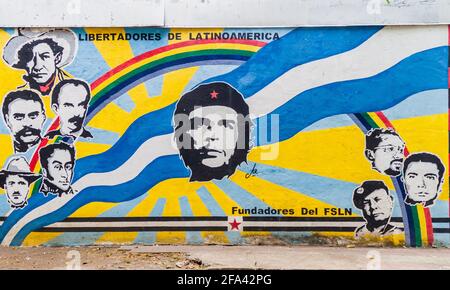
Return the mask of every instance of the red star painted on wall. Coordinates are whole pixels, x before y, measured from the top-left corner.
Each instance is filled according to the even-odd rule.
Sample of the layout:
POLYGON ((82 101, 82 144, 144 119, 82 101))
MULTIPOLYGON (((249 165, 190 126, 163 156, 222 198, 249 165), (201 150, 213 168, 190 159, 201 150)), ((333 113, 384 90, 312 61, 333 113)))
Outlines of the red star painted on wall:
POLYGON ((231 226, 231 230, 235 229, 238 230, 239 230, 239 225, 242 223, 237 222, 235 218, 233 222, 229 222, 229 223, 231 226))
POLYGON ((210 93, 211 99, 217 99, 219 94, 219 93, 214 90, 210 93))

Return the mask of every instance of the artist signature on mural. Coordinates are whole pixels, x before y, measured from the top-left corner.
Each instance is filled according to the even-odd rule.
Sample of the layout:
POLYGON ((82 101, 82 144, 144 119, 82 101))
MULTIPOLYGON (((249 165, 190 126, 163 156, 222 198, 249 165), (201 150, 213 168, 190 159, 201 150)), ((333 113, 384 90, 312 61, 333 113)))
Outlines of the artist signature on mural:
POLYGON ((248 173, 246 173, 245 178, 248 179, 252 177, 257 175, 258 173, 258 171, 256 167, 256 164, 254 164, 252 170, 248 173))

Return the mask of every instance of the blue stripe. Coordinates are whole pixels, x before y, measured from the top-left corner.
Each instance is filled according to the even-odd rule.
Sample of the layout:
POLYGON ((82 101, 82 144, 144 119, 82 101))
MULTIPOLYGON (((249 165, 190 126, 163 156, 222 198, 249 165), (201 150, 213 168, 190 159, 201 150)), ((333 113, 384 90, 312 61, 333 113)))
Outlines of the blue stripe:
MULTIPOLYGON (((156 242, 156 233, 154 232, 140 232, 136 238, 134 242, 140 244, 155 244, 156 242)), ((157 217, 162 216, 163 212, 166 202, 166 198, 162 198, 158 199, 154 207, 149 216, 152 217, 157 217)))
MULTIPOLYGON (((193 216, 193 213, 190 205, 188 200, 186 196, 183 196, 179 198, 179 202, 182 216, 193 216)), ((200 232, 188 232, 190 231, 186 232, 186 236, 188 244, 201 244, 203 243, 203 239, 200 232)))
MULTIPOLYGON (((448 105, 448 89, 438 89, 436 90, 431 90, 418 93, 409 97, 397 105, 383 111, 384 115, 391 121, 402 119, 426 116, 437 114, 446 114, 448 105)), ((304 133, 306 131, 320 130, 354 125, 355 123, 360 127, 362 125, 357 118, 352 118, 351 115, 342 114, 332 116, 322 119, 303 129, 304 133)))
POLYGON ((332 116, 322 119, 303 129, 303 132, 306 132, 318 130, 330 129, 348 126, 354 126, 355 122, 350 115, 343 114, 339 115, 332 116))
MULTIPOLYGON (((273 112, 280 115, 280 139, 285 140, 319 119, 336 114, 383 110, 394 105, 415 93, 426 90, 442 88, 447 88, 447 57, 443 58, 442 55, 447 55, 448 47, 441 47, 416 54, 404 60, 392 68, 371 78, 336 83, 306 91, 273 112)), ((144 193, 158 182, 170 178, 185 177, 189 175, 178 156, 174 155, 159 158, 151 164, 135 179, 127 183, 112 187, 95 187, 89 188, 80 193, 64 207, 47 216, 42 217, 28 224, 16 237, 15 242, 19 244, 30 231, 63 219, 80 207, 90 202, 97 201, 122 202, 136 197, 144 193)), ((92 171, 105 172, 115 169, 128 159, 144 141, 154 136, 172 133, 171 121, 174 104, 161 110, 145 115, 134 122, 123 136, 112 149, 102 154, 87 157, 77 161, 75 176, 75 180, 92 171)), ((36 197, 24 211, 9 218, 1 230, 1 237, 26 213, 47 200, 36 197)), ((259 206, 261 203, 250 203, 249 206, 259 206)), ((218 182, 222 186, 230 186, 225 183, 218 182)))
MULTIPOLYGON (((334 115, 385 110, 397 104, 412 95, 423 91, 435 89, 443 89, 448 86, 447 71, 447 58, 441 57, 448 54, 448 47, 446 46, 418 53, 405 59, 393 67, 373 77, 330 84, 303 92, 271 113, 280 115, 280 140, 287 140, 304 128, 323 118, 334 115)), ((261 140, 257 145, 266 145, 265 140, 261 140)))
MULTIPOLYGON (((358 214, 361 211, 353 206, 352 198, 353 190, 360 185, 358 184, 344 181, 292 170, 279 167, 256 163, 257 175, 257 177, 305 195, 311 198, 322 201, 340 208, 351 208, 354 213, 358 214)), ((247 164, 242 164, 239 169, 245 172, 250 172, 255 163, 250 162, 247 164)), ((394 206, 393 216, 400 216, 401 214, 400 209, 397 202, 394 206)), ((391 194, 396 195, 392 191, 391 194)), ((300 203, 298 207, 302 206, 300 203)))
POLYGON ((10 207, 9 203, 8 203, 6 194, 0 194, 0 216, 5 216, 11 208, 10 207))
MULTIPOLYGON (((202 201, 207 207, 212 216, 226 216, 226 214, 211 194, 205 187, 202 187, 197 190, 198 197, 199 196, 202 201)), ((230 231, 225 233, 228 239, 231 244, 241 244, 243 241, 240 232, 236 231, 230 231)))
POLYGON ((311 236, 313 232, 273 232, 272 235, 277 238, 281 240, 287 244, 301 244, 303 245, 308 242, 305 239, 311 236))
POLYGON ((444 245, 448 247, 448 246, 450 243, 450 234, 448 233, 434 233, 434 245, 438 246, 442 246, 444 245), (443 245, 439 245, 440 242, 443 245))
POLYGON ((404 203, 405 194, 403 184, 400 176, 398 177, 392 177, 391 179, 393 183, 396 190, 396 195, 401 207, 402 215, 405 231, 405 242, 407 246, 415 246, 415 234, 414 221, 412 217, 412 208, 408 205, 404 203))
MULTIPOLYGON (((81 245, 90 245, 95 244, 98 239, 106 233, 102 232, 98 232, 92 233, 88 232, 86 233, 80 232, 76 233, 68 232, 69 233, 64 233, 53 239, 44 244, 48 246, 81 245)), ((148 195, 145 194, 140 197, 136 199, 126 202, 119 204, 108 210, 99 215, 98 217, 121 217, 125 216, 138 204, 148 195)))
POLYGON ((150 28, 132 27, 133 28, 127 27, 129 28, 125 28, 126 33, 137 34, 147 34, 151 33, 155 35, 160 33, 161 37, 160 40, 152 39, 154 40, 143 41, 142 39, 136 40, 132 39, 128 40, 128 42, 132 49, 134 55, 136 56, 147 52, 167 45, 168 43, 168 34, 170 31, 170 29, 164 28, 154 28, 148 29, 150 28))
POLYGON ((384 111, 384 114, 390 121, 400 119, 417 117, 438 114, 447 114, 448 108, 448 89, 439 89, 435 90, 431 90, 422 92, 411 96, 397 105, 384 111))
POLYGON ((202 187, 197 190, 197 193, 200 198, 204 204, 205 204, 212 216, 226 216, 225 212, 223 210, 211 194, 206 188, 202 186, 202 187))
POLYGON ((363 132, 365 135, 368 131, 368 128, 366 126, 363 122, 362 123, 360 119, 357 115, 353 114, 348 114, 348 115, 354 122, 363 132))
MULTIPOLYGON (((95 46, 93 42, 89 41, 80 42, 76 56, 73 61, 70 65, 64 68, 67 72, 76 77, 85 80, 89 83, 92 83, 106 72, 110 70, 109 66, 104 59, 102 55, 95 46)), ((86 31, 82 28, 72 28, 73 32, 77 35, 81 34, 82 35, 86 34, 86 31)))
POLYGON ((229 83, 239 91, 246 97, 249 97, 283 74, 290 69, 306 63, 341 53, 355 48, 367 40, 383 27, 348 27, 298 28, 288 33, 278 40, 272 42, 263 47, 251 59, 241 66, 230 73, 223 76, 215 77, 205 82, 220 81, 224 81, 229 83))
MULTIPOLYGON (((439 48, 418 54, 403 61, 395 67, 374 77, 362 80, 342 82, 317 88, 303 93, 272 113, 280 114, 280 136, 281 140, 287 139, 309 125, 322 118, 339 114, 356 112, 377 111, 392 106, 413 94, 415 90, 426 90, 434 86, 446 87, 446 70, 439 56, 448 48, 439 48), (397 90, 392 91, 392 88, 399 86, 397 90), (383 98, 387 94, 390 98, 383 98), (405 82, 409 84, 400 85, 405 82)), ((78 161, 75 179, 88 173, 95 168, 96 172, 106 172, 118 167, 146 140, 154 136, 171 133, 173 130, 171 124, 174 104, 163 109, 147 114, 135 121, 115 146, 101 155, 90 156, 78 161), (91 162, 96 162, 92 166, 91 162)))
POLYGON ((449 229, 449 223, 445 222, 447 223, 433 223, 433 228, 444 228, 449 229))
POLYGON ((108 172, 117 168, 121 165, 147 140, 156 136, 168 134, 173 132, 172 121, 172 116, 175 109, 175 103, 160 110, 149 113, 139 118, 129 126, 129 127, 119 140, 110 149, 103 153, 97 155, 93 155, 77 160, 74 179, 75 181, 87 174, 93 172, 108 172))
MULTIPOLYGON (((28 213, 32 210, 42 205, 57 197, 53 195, 48 195, 46 198, 42 193, 38 193, 31 196, 28 200, 28 205, 20 211, 13 211, 4 222, 0 228, 0 236, 3 240, 4 235, 17 223, 18 219, 19 220, 28 213)), ((42 226, 48 225, 47 223, 42 226)), ((64 216, 61 220, 65 218, 64 216)))
MULTIPOLYGON (((434 205, 430 207, 430 214, 433 218, 434 217, 448 216, 449 207, 448 200, 445 200, 437 199, 434 205)), ((445 193, 441 193, 442 195, 445 193)))
MULTIPOLYGON (((129 182, 115 186, 96 186, 88 188, 78 193, 72 200, 62 207, 52 213, 43 216, 27 224, 16 236, 11 244, 20 245, 23 240, 31 231, 64 219, 82 206, 92 202, 112 202, 116 203, 131 200, 147 192, 149 188, 164 180, 171 178, 184 177, 188 177, 189 173, 180 160, 178 155, 168 155, 170 156, 159 157, 150 164, 134 179, 129 182), (158 171, 158 175, 153 173, 158 171)), ((16 223, 18 216, 16 216, 12 219, 8 219, 6 227, 2 227, 2 239, 7 231, 16 223)), ((33 201, 33 206, 28 205, 25 211, 29 211, 36 207, 38 201, 33 201)), ((26 213, 24 212, 21 217, 26 213)))
POLYGON ((156 76, 144 82, 147 89, 149 99, 157 96, 161 96, 164 79, 163 75, 158 75, 160 76, 156 76))
POLYGON ((195 87, 200 83, 212 77, 213 76, 222 75, 229 72, 237 67, 235 66, 237 65, 227 65, 223 64, 225 65, 205 65, 198 68, 194 76, 190 79, 189 83, 185 87, 182 93, 183 94, 191 90, 195 87))
POLYGON ((94 128, 92 127, 86 127, 86 128, 93 136, 93 138, 87 138, 79 137, 79 140, 83 142, 87 142, 91 143, 102 144, 112 145, 118 141, 120 137, 118 133, 106 130, 94 128))
MULTIPOLYGON (((154 33, 154 34, 158 33, 161 35, 161 39, 159 40, 144 41, 140 40, 137 41, 132 39, 128 41, 133 50, 133 54, 136 56, 147 52, 167 45, 168 43, 168 34, 171 29, 163 28, 153 28, 150 30, 147 28, 125 28, 126 32, 131 33, 154 33)), ((161 94, 161 92, 163 81, 163 77, 161 76, 145 83, 149 96, 157 96, 161 94)))
POLYGON ((122 94, 122 95, 115 99, 113 102, 123 110, 127 112, 127 113, 131 113, 132 111, 136 106, 136 105, 132 99, 128 94, 122 94))
POLYGON ((216 185, 223 191, 232 199, 237 203, 238 203, 241 208, 251 208, 255 207, 260 208, 266 208, 270 206, 256 197, 233 182, 227 179, 223 179, 219 181, 216 180, 212 182, 216 185))

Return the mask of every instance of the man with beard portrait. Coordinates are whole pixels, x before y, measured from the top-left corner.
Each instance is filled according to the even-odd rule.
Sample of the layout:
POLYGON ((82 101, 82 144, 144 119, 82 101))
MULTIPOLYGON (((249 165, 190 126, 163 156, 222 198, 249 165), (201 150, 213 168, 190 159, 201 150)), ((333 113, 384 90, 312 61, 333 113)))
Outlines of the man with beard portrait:
POLYGON ((404 157, 405 143, 395 131, 391 128, 376 128, 369 131, 366 135, 366 143, 365 156, 372 165, 372 168, 381 173, 391 176, 400 176, 404 157))
POLYGON ((25 153, 36 146, 42 138, 41 133, 46 118, 44 105, 38 93, 31 90, 21 90, 8 93, 4 99, 2 107, 3 118, 12 135, 13 139, 14 153, 25 153))
POLYGON ((234 173, 238 165, 245 161, 250 147, 250 132, 251 122, 249 118, 249 108, 241 94, 227 83, 217 82, 200 85, 183 95, 177 104, 174 116, 175 138, 181 157, 186 165, 191 171, 191 181, 208 181, 214 179, 221 179, 234 173))
POLYGON ((56 136, 67 136, 77 140, 78 137, 87 138, 93 138, 92 134, 83 127, 91 95, 89 84, 81 80, 73 79, 68 79, 60 82, 56 85, 52 93, 51 104, 52 109, 58 116, 60 120, 60 129, 47 133, 46 137, 52 139, 56 136))

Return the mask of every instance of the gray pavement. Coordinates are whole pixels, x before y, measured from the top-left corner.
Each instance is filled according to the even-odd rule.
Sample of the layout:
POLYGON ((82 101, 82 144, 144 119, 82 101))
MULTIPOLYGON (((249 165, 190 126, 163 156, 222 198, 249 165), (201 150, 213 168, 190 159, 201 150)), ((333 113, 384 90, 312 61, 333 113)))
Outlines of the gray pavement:
POLYGON ((443 269, 450 270, 450 249, 444 248, 427 248, 423 249, 401 248, 349 248, 341 247, 287 246, 128 246, 120 249, 138 253, 185 253, 191 260, 200 260, 207 269, 443 269))
POLYGON ((274 246, 270 245, 248 246, 227 246, 210 245, 206 246, 117 246, 63 247, 0 247, 0 269, 443 269, 450 270, 450 249, 444 248, 422 248, 418 249, 406 248, 345 247, 308 246, 274 246))

